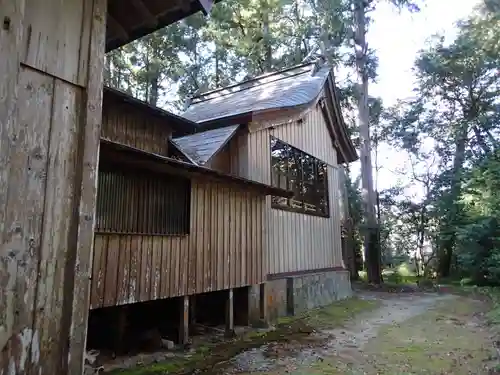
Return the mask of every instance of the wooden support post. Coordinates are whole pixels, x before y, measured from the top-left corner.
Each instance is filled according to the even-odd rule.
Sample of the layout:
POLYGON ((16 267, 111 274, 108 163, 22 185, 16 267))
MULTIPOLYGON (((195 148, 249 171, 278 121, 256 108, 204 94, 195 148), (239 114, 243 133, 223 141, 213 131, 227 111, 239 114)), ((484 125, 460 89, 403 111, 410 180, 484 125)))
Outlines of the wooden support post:
POLYGON ((228 297, 226 305, 226 328, 225 332, 226 336, 230 337, 234 336, 234 295, 233 290, 232 288, 228 290, 228 297))
POLYGON ((179 344, 184 345, 188 344, 189 338, 189 296, 182 296, 181 299, 181 309, 179 331, 179 344))
POLYGON ((114 353, 118 355, 122 354, 124 348, 125 334, 127 323, 127 315, 128 311, 127 306, 120 306, 118 314, 118 319, 116 323, 116 334, 114 340, 114 353))
POLYGON ((101 119, 107 0, 65 0, 64 4, 52 1, 0 0, 0 158, 0 374, 83 374, 89 308, 90 282, 94 239, 93 235, 101 119))
POLYGON ((194 325, 196 322, 196 297, 197 296, 193 295, 191 297, 190 295, 189 312, 189 321, 191 325, 194 325))

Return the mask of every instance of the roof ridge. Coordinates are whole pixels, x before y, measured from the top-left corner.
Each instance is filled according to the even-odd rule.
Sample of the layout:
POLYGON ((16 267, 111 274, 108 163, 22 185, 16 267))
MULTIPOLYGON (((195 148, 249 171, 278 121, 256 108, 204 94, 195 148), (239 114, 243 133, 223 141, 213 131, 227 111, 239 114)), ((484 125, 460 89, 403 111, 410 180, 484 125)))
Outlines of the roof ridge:
POLYGON ((325 81, 332 71, 330 64, 323 64, 319 67, 314 64, 308 64, 299 68, 276 76, 266 77, 256 84, 250 84, 245 87, 241 88, 219 92, 211 96, 207 95, 201 101, 195 102, 182 114, 200 125, 223 118, 233 118, 227 122, 232 123, 237 120, 243 120, 231 116, 252 116, 257 111, 263 111, 269 109, 276 109, 305 104, 314 99, 318 94, 323 86, 325 81))
MULTIPOLYGON (((253 82, 266 78, 281 74, 290 71, 312 65, 316 62, 307 62, 277 71, 273 72, 267 73, 262 74, 253 78, 242 81, 241 82, 226 86, 217 88, 194 96, 190 98, 192 102, 197 98, 201 98, 208 95, 238 87, 253 82)), ((263 83, 265 84, 289 77, 289 76, 277 78, 276 80, 263 83)), ((251 88, 256 86, 250 86, 237 91, 242 91, 251 88)), ((203 99, 192 104, 199 103, 210 99, 203 99)), ((295 74, 298 75, 306 73, 306 71, 295 74)), ((235 91, 227 93, 227 95, 235 92, 235 91)))
POLYGON ((252 89, 258 87, 259 87, 279 81, 284 79, 288 79, 288 78, 306 74, 310 72, 308 71, 302 71, 295 74, 293 74, 281 77, 276 78, 276 79, 264 82, 263 83, 245 87, 241 87, 240 89, 232 91, 223 92, 227 89, 225 88, 218 91, 223 93, 219 95, 214 97, 215 96, 209 96, 200 100, 192 102, 194 105, 218 98, 230 95, 252 89))

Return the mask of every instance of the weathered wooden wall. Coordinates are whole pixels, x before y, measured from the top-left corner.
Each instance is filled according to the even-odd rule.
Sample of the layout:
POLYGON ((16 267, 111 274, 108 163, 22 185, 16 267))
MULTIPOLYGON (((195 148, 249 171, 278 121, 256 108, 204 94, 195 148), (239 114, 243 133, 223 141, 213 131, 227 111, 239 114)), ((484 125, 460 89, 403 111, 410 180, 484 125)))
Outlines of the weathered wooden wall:
POLYGON ((222 184, 199 180, 192 183, 190 223, 191 230, 189 235, 181 236, 160 236, 96 234, 92 282, 91 308, 96 308, 226 289, 261 283, 265 277, 263 270, 263 246, 265 239, 262 232, 265 198, 261 195, 234 189, 222 184))
POLYGON ((218 171, 228 174, 232 173, 233 169, 237 169, 237 165, 234 164, 238 161, 233 158, 231 158, 230 147, 232 140, 228 144, 208 161, 205 166, 218 171))
POLYGON ((139 109, 135 105, 118 100, 110 93, 105 93, 103 105, 103 120, 101 136, 106 139, 157 154, 168 156, 168 140, 173 130, 168 125, 168 121, 164 118, 151 114, 150 111, 139 109))
POLYGON ((229 174, 239 176, 243 176, 246 174, 247 162, 247 155, 241 150, 246 150, 248 131, 245 129, 239 129, 237 133, 233 137, 217 154, 212 157, 206 165, 207 167, 229 174))
POLYGON ((319 217, 271 208, 271 200, 269 196, 266 201, 268 241, 267 245, 268 262, 267 273, 272 274, 311 270, 322 268, 339 267, 343 266, 342 257, 340 227, 340 199, 337 159, 336 151, 333 147, 324 117, 319 107, 315 106, 310 110, 306 112, 300 125, 296 119, 290 122, 277 122, 275 126, 262 128, 259 123, 251 125, 246 147, 241 147, 239 158, 247 160, 246 169, 242 167, 240 171, 244 177, 270 184, 270 134, 326 162, 328 166, 328 177, 330 208, 330 218, 319 217))
POLYGON ((93 237, 96 171, 101 119, 102 84, 106 10, 106 0, 16 0, 0 0, 0 17, 2 24, 0 31, 0 133, 0 374, 82 374, 88 310, 89 282, 93 237))

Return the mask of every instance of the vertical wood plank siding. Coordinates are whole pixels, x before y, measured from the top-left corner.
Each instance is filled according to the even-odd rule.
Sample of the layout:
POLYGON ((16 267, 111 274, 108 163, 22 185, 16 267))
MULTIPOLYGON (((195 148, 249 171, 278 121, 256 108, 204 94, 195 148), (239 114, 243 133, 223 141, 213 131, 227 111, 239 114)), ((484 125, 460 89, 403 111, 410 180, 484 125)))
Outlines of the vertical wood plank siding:
POLYGON ((96 234, 92 280, 91 308, 125 304, 184 295, 207 292, 256 284, 264 281, 262 252, 265 239, 261 231, 264 212, 265 197, 235 189, 223 184, 200 180, 192 181, 190 221, 191 233, 186 236, 160 236, 96 234))
POLYGON ((81 374, 83 370, 83 354, 85 347, 93 238, 93 215, 95 207, 95 188, 101 118, 102 87, 106 10, 106 0, 46 0, 0 0, 0 11, 4 24, 0 34, 0 125, 0 374, 81 374))
POLYGON ((333 147, 322 113, 318 107, 314 107, 305 116, 301 124, 296 121, 286 124, 254 131, 250 128, 247 151, 241 148, 240 152, 248 154, 248 168, 242 176, 270 184, 270 153, 269 136, 272 135, 320 159, 328 164, 328 176, 330 207, 330 218, 319 217, 298 213, 285 211, 271 208, 271 198, 267 197, 266 202, 268 242, 266 251, 268 258, 266 271, 270 274, 309 270, 321 268, 342 266, 342 256, 340 230, 339 188, 337 158, 336 151, 333 147))
POLYGON ((215 155, 209 161, 205 166, 218 171, 228 174, 232 174, 232 170, 236 166, 231 167, 234 162, 235 161, 231 159, 230 146, 236 140, 232 140, 225 146, 215 155))
POLYGON ((168 156, 168 140, 172 132, 165 119, 150 114, 146 111, 139 110, 133 105, 119 101, 113 98, 111 94, 104 96, 103 109, 103 122, 101 136, 107 139, 150 152, 166 156, 168 156))

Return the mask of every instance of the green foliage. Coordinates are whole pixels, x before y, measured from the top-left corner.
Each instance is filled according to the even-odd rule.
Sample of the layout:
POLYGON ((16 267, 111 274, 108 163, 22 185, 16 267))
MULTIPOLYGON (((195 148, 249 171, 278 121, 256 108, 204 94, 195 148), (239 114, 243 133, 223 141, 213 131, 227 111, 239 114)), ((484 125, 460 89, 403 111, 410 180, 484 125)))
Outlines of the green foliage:
POLYGON ((419 187, 425 193, 418 198, 399 192, 391 196, 392 200, 387 209, 396 213, 398 218, 397 225, 393 225, 392 239, 399 237, 415 240, 409 246, 411 251, 418 251, 420 239, 430 251, 427 268, 435 267, 442 276, 448 276, 451 271, 460 276, 469 276, 478 284, 500 283, 499 231, 500 211, 498 207, 499 175, 498 156, 500 133, 500 77, 497 70, 500 65, 500 44, 495 30, 500 26, 499 13, 483 6, 468 19, 461 22, 456 40, 447 44, 443 38, 437 36, 431 45, 419 55, 414 66, 418 81, 414 98, 384 111, 383 116, 384 124, 379 135, 388 143, 407 153, 410 157, 411 175, 410 186, 419 187))
POLYGON ((401 274, 399 272, 395 271, 396 272, 392 272, 383 278, 389 283, 392 284, 400 284, 403 282, 403 278, 401 274))
POLYGON ((361 191, 359 187, 359 178, 353 181, 351 178, 349 173, 346 173, 346 189, 348 197, 348 210, 354 231, 353 240, 354 240, 352 244, 353 248, 354 256, 356 260, 357 269, 359 270, 363 268, 362 255, 362 236, 361 238, 360 228, 363 218, 362 198, 361 191))
MULTIPOLYGON (((351 0, 226 0, 216 4, 208 18, 198 13, 108 54, 106 69, 106 83, 129 92, 135 96, 156 105, 163 105, 172 110, 181 110, 188 98, 198 93, 234 83, 247 78, 299 64, 308 56, 313 57, 320 52, 333 64, 350 60, 352 52, 345 54, 340 47, 349 44, 351 37, 351 0), (159 99, 165 96, 169 97, 165 104, 159 99)), ((372 63, 373 77, 376 65, 372 63)), ((373 55, 372 61, 377 61, 373 55)))
POLYGON ((463 198, 464 202, 464 216, 462 222, 457 231, 457 271, 470 274, 474 282, 480 284, 493 284, 500 285, 500 149, 487 156, 471 169, 469 174, 470 178, 466 186, 463 198))
MULTIPOLYGON (((486 0, 482 7, 459 25, 458 37, 451 43, 446 43, 444 38, 436 37, 427 49, 420 53, 415 63, 417 80, 414 99, 400 102, 395 108, 384 108, 379 98, 368 98, 369 123, 374 143, 385 142, 409 155, 409 168, 405 172, 411 179, 409 186, 396 186, 380 193, 380 247, 385 264, 395 264, 415 258, 427 271, 436 268, 444 277, 451 271, 461 276, 468 276, 480 283, 500 283, 500 265, 499 232, 500 214, 498 153, 500 134, 500 39, 496 30, 500 30, 500 10, 496 1, 486 0), (418 198, 408 192, 415 187, 424 192, 418 198)), ((379 1, 343 0, 225 0, 215 5, 209 18, 197 14, 109 54, 106 59, 105 82, 152 104, 181 112, 187 99, 195 94, 229 84, 270 71, 292 66, 321 53, 333 64, 355 71, 356 63, 363 59, 363 78, 376 79, 377 57, 373 51, 364 44, 362 56, 356 57, 354 32, 358 25, 353 10, 361 4, 364 10, 365 32, 369 32, 372 13, 379 1)), ((340 87, 340 97, 354 142, 359 141, 357 119, 359 83, 349 77, 340 87)), ((363 201, 358 181, 348 181, 349 212, 355 229, 355 250, 359 259, 362 245, 363 201)), ((417 11, 420 4, 406 0, 390 0, 397 8, 417 11)))

